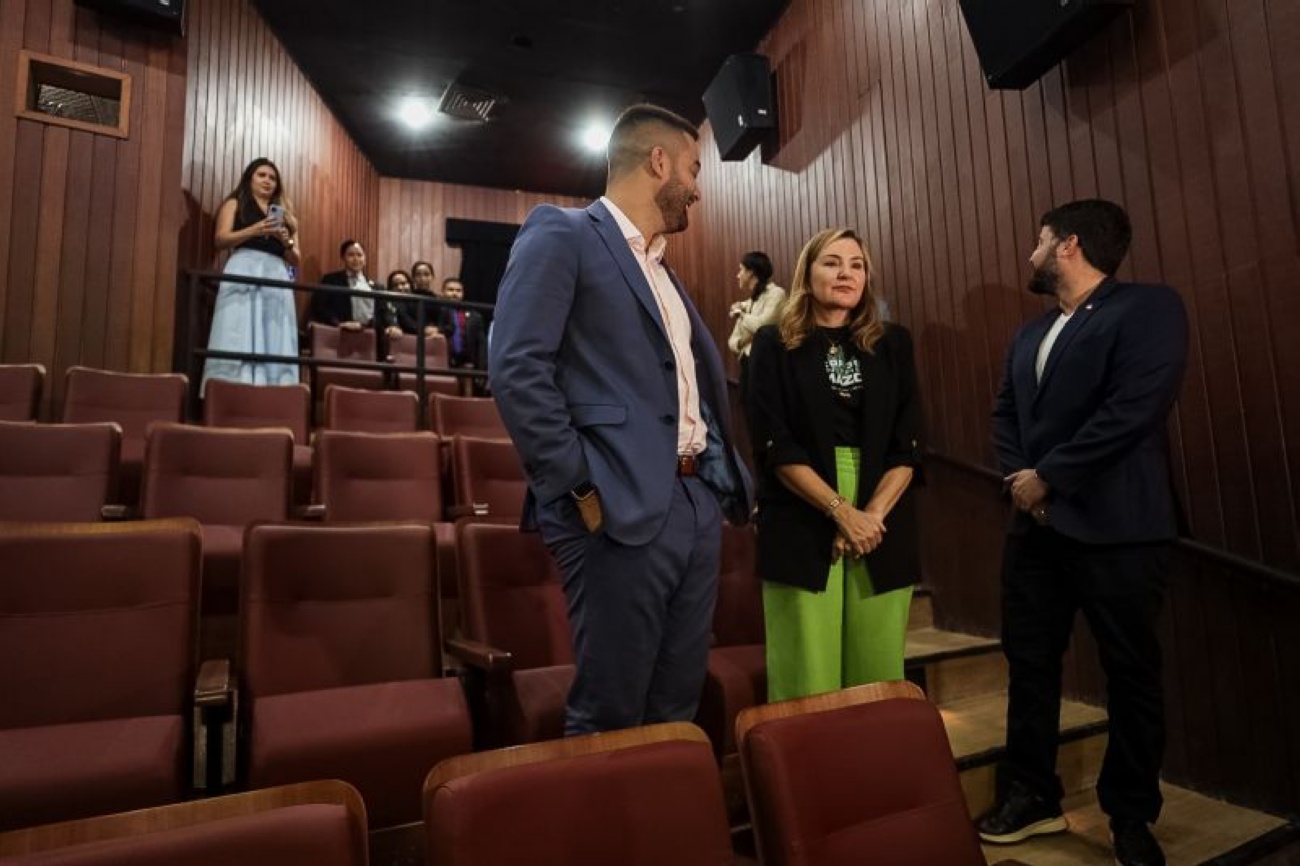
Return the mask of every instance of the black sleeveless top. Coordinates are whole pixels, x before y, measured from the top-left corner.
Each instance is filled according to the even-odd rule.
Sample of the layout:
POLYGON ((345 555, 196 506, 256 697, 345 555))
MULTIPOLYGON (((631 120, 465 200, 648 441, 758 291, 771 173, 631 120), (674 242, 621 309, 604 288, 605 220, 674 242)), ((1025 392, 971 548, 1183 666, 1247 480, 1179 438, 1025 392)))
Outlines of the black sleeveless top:
MULTIPOLYGON (((255 199, 251 198, 242 203, 236 198, 237 205, 233 227, 235 232, 260 222, 267 216, 258 205, 255 199)), ((237 249, 248 249, 262 251, 283 258, 286 251, 285 245, 278 237, 258 235, 237 245, 237 249)))

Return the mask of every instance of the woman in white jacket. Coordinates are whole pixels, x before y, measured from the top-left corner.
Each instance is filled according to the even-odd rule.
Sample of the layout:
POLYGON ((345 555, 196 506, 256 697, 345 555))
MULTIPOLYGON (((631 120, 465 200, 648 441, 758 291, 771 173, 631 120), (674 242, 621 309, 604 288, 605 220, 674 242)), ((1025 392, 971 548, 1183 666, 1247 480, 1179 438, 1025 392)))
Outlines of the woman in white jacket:
POLYGON ((755 334, 759 329, 778 320, 786 298, 786 290, 771 282, 773 268, 770 258, 762 251, 751 251, 742 256, 736 279, 739 288, 749 296, 733 303, 729 315, 736 320, 727 345, 739 357, 740 373, 741 400, 748 404, 749 378, 748 372, 750 348, 755 334))

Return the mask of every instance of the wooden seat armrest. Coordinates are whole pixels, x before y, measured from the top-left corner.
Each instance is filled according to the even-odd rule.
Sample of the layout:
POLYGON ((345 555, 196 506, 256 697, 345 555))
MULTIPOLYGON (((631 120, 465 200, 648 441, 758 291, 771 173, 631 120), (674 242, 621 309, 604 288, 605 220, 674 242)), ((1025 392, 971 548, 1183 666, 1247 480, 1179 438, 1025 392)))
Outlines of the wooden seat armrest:
POLYGON ((197 678, 194 697, 196 707, 216 707, 229 705, 233 696, 230 661, 226 659, 212 659, 203 661, 197 678))
POLYGON ((194 746, 192 786, 197 792, 216 793, 229 789, 236 782, 236 728, 238 713, 238 695, 233 685, 230 660, 214 659, 202 662, 195 684, 191 726, 194 746))
POLYGON ((480 642, 461 637, 457 637, 446 640, 446 648, 451 655, 471 667, 485 673, 495 675, 507 673, 513 669, 513 659, 510 653, 480 642))
POLYGON ((324 522, 327 515, 327 510, 325 505, 321 504, 310 504, 295 510, 295 516, 298 520, 317 522, 324 522))
POLYGON ((489 505, 486 503, 472 503, 470 504, 460 504, 448 506, 446 510, 449 520, 453 522, 466 517, 485 517, 489 516, 489 505))

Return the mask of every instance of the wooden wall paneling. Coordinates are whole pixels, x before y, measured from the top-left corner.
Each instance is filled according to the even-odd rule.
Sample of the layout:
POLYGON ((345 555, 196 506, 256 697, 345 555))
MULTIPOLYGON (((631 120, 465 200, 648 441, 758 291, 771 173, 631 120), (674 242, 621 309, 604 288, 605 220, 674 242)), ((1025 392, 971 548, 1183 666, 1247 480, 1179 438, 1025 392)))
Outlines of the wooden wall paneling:
POLYGON ((1300 803, 1297 777, 1275 771, 1280 759, 1285 763, 1285 758, 1292 749, 1284 734, 1283 694, 1294 689, 1280 678, 1276 657, 1279 647, 1272 626, 1281 626, 1284 632, 1294 630, 1289 623, 1278 623, 1272 611, 1277 606, 1286 607, 1286 596, 1296 594, 1253 581, 1240 581, 1224 569, 1215 578, 1230 589, 1233 620, 1246 625, 1237 632, 1237 659, 1242 676, 1240 685, 1244 740, 1257 745, 1238 760, 1242 775, 1235 789, 1249 792, 1257 783, 1260 789, 1252 804, 1262 805, 1283 802, 1300 803))
POLYGON ((5 346, 4 360, 8 362, 26 361, 30 356, 30 334, 33 306, 33 289, 36 275, 35 250, 38 240, 39 210, 36 206, 40 195, 43 134, 40 125, 27 121, 21 121, 16 131, 13 192, 15 216, 11 223, 7 302, 4 326, 5 346))
MULTIPOLYGON (((0 111, 0 264, 10 263, 11 231, 15 185, 17 120, 12 111, 0 111)), ((23 46, 22 35, 25 29, 26 3, 21 0, 0 0, 0 72, 16 68, 18 53, 23 46)), ((0 313, 8 321, 7 308, 11 275, 9 267, 0 267, 0 313)), ((0 326, 0 360, 7 361, 18 359, 11 351, 4 329, 0 326)), ((0 75, 0 81, 7 81, 7 77, 0 75)))
POLYGON ((31 288, 33 298, 30 324, 31 335, 28 350, 28 358, 52 370, 57 315, 60 251, 64 237, 64 220, 69 168, 68 162, 70 129, 52 126, 45 129, 41 165, 39 195, 33 202, 36 220, 37 239, 35 250, 29 251, 35 255, 34 279, 31 288))

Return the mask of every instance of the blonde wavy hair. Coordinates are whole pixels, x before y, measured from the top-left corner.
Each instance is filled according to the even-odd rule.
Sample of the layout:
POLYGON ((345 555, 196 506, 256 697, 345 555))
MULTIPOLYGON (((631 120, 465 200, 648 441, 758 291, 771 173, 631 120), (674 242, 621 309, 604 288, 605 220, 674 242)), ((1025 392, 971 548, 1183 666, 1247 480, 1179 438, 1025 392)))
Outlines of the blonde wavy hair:
POLYGON ((866 264, 866 279, 862 297, 858 304, 850 313, 849 322, 854 344, 864 351, 873 354, 875 345, 885 332, 873 283, 873 265, 865 243, 853 229, 845 227, 825 229, 815 235, 806 243, 797 260, 789 296, 784 306, 779 325, 781 340, 786 350, 793 350, 802 344, 816 328, 814 316, 814 300, 811 290, 811 268, 826 248, 833 243, 846 238, 855 241, 862 251, 866 264))

